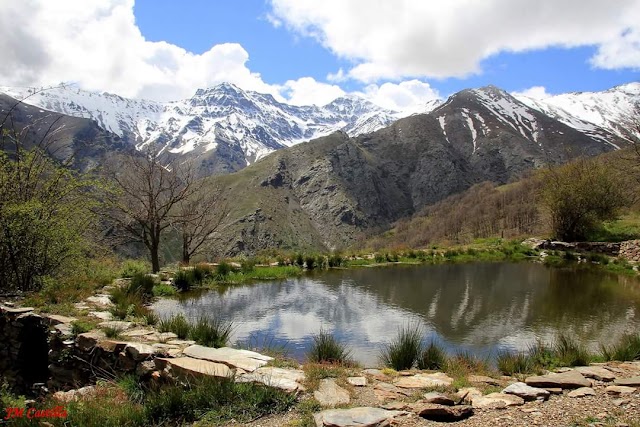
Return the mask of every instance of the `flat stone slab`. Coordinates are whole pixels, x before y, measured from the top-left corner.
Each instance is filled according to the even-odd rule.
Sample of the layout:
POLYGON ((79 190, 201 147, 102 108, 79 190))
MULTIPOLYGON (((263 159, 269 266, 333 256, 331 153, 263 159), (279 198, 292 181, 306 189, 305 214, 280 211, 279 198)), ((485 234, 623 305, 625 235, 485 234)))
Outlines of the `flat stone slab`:
POLYGON ((136 329, 128 330, 122 333, 121 335, 133 338, 138 338, 153 334, 155 333, 155 331, 151 329, 137 328, 136 329))
POLYGON ((381 371, 381 370, 373 368, 369 368, 362 371, 365 375, 370 375, 375 379, 382 381, 384 381, 388 380, 388 376, 381 371))
MULTIPOLYGON (((278 388, 290 392, 301 390, 304 390, 304 386, 301 384, 305 379, 305 375, 302 370, 288 369, 272 367, 261 367, 250 373, 244 373, 236 376, 236 382, 256 382, 264 384, 268 386, 278 388)), ((196 361, 201 359, 192 359, 196 361)))
POLYGON ((470 383, 482 383, 496 386, 500 386, 501 384, 499 381, 494 378, 488 377, 489 376, 477 375, 469 375, 467 378, 470 383))
POLYGON ((33 311, 35 309, 32 307, 24 307, 16 308, 4 306, 0 306, 0 310, 1 312, 5 312, 9 314, 18 315, 28 313, 33 311))
POLYGON ((57 331, 63 336, 66 337, 71 337, 73 336, 72 325, 69 323, 61 323, 55 325, 54 328, 57 331))
POLYGON ((348 409, 336 409, 326 410, 313 415, 317 427, 385 427, 389 426, 395 417, 406 414, 407 412, 387 410, 379 408, 367 407, 360 407, 348 409))
POLYGON ((105 339, 100 341, 95 345, 105 352, 112 353, 119 353, 125 349, 129 342, 117 340, 109 339, 105 339))
POLYGON ((196 359, 188 357, 180 357, 176 358, 155 358, 157 364, 159 363, 165 366, 171 367, 171 370, 178 375, 187 376, 210 376, 227 378, 232 376, 233 374, 232 370, 227 366, 223 364, 208 361, 200 359, 196 359))
POLYGON ((130 356, 133 360, 137 361, 141 361, 149 357, 154 354, 155 350, 152 346, 146 344, 140 343, 128 343, 125 348, 125 353, 130 356))
POLYGON ((425 374, 418 374, 411 376, 402 377, 395 381, 394 385, 401 388, 424 388, 438 386, 448 386, 453 383, 453 379, 445 374, 438 372, 439 373, 425 374))
POLYGON ((428 403, 433 403, 443 405, 451 406, 455 405, 454 400, 447 396, 441 393, 435 392, 428 392, 423 395, 422 401, 428 403))
POLYGON ((600 366, 583 366, 574 368, 584 376, 588 378, 592 378, 600 381, 609 382, 615 380, 616 376, 613 372, 600 366))
POLYGON ((348 392, 344 389, 336 384, 335 380, 331 378, 327 379, 321 379, 318 390, 314 392, 314 398, 324 407, 334 407, 340 405, 347 405, 350 401, 350 397, 348 392))
POLYGON ((195 344, 195 341, 191 340, 171 339, 166 342, 168 344, 182 346, 190 346, 195 344))
POLYGON ((618 385, 614 385, 612 386, 606 386, 605 391, 609 394, 615 395, 626 394, 631 394, 636 392, 636 388, 634 387, 618 385))
POLYGON ((347 382, 352 385, 358 387, 363 387, 367 385, 367 381, 366 377, 347 377, 347 382))
POLYGON ((550 395, 549 391, 545 389, 528 386, 528 385, 522 382, 517 382, 506 387, 502 392, 508 394, 519 396, 525 400, 548 399, 550 395))
POLYGON ((455 396, 460 400, 468 403, 472 402, 474 398, 482 396, 482 392, 478 389, 474 387, 465 387, 467 388, 462 388, 456 392, 455 396))
POLYGON ((572 370, 561 373, 551 373, 547 375, 529 377, 524 380, 526 384, 533 387, 552 388, 573 389, 583 387, 590 387, 592 383, 576 370, 572 370))
POLYGON ((98 342, 98 341, 107 338, 103 331, 98 331, 94 330, 89 332, 83 333, 78 335, 75 342, 77 347, 84 351, 87 351, 94 347, 98 342))
POLYGON ((190 357, 212 361, 225 364, 233 368, 239 368, 248 372, 252 372, 268 363, 268 362, 274 358, 254 352, 246 350, 240 350, 227 347, 217 348, 219 349, 198 345, 193 345, 183 349, 183 354, 190 357))
POLYGON ((104 329, 107 328, 115 329, 120 331, 124 331, 129 329, 133 326, 133 322, 119 321, 105 321, 98 324, 99 327, 104 329))
POLYGON ((616 385, 628 386, 633 387, 640 387, 640 376, 635 376, 630 378, 616 379, 614 383, 616 385))
POLYGON ((577 398, 589 396, 596 396, 596 392, 590 387, 583 387, 573 390, 568 393, 568 397, 575 398, 577 398))
POLYGON ((493 409, 502 408, 510 406, 520 406, 524 404, 524 399, 518 396, 510 394, 502 393, 492 393, 485 395, 476 397, 472 399, 472 404, 473 408, 493 409))
POLYGON ((110 299, 111 298, 107 295, 102 294, 100 295, 91 296, 85 299, 86 302, 93 304, 100 307, 109 308, 113 306, 113 304, 110 299))
POLYGON ((404 389, 399 388, 392 384, 381 382, 374 385, 374 395, 381 401, 396 399, 402 396, 410 396, 411 392, 404 389))
POLYGON ((114 317, 112 313, 108 311, 91 311, 87 314, 91 317, 94 317, 100 319, 104 321, 111 321, 114 317))
POLYGON ((417 403, 412 406, 413 413, 414 412, 421 417, 429 420, 441 422, 451 422, 465 419, 473 415, 473 408, 467 405, 449 406, 430 403, 417 403))
POLYGON ((54 326, 60 324, 69 324, 75 321, 77 321, 77 318, 73 317, 69 317, 60 315, 52 314, 42 314, 43 317, 49 320, 49 325, 54 326))

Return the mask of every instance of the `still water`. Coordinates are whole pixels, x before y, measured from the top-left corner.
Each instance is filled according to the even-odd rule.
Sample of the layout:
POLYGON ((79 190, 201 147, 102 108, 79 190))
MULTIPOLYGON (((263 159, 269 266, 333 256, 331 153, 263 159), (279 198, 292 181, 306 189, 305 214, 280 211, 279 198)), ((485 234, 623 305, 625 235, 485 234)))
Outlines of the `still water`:
POLYGON ((365 366, 377 366, 381 347, 395 336, 399 327, 416 321, 422 326, 426 340, 437 340, 451 352, 466 350, 480 356, 492 356, 502 349, 524 350, 538 339, 551 342, 558 331, 574 335, 596 350, 598 342, 611 343, 625 332, 640 331, 640 281, 626 276, 620 276, 584 267, 557 268, 535 263, 479 263, 426 266, 396 266, 329 271, 281 281, 265 282, 213 291, 182 300, 160 300, 154 307, 161 316, 182 313, 189 318, 216 316, 232 321, 235 326, 232 342, 240 341, 259 346, 263 343, 284 344, 290 356, 303 360, 305 352, 312 342, 312 335, 323 328, 348 345, 355 359, 365 366))

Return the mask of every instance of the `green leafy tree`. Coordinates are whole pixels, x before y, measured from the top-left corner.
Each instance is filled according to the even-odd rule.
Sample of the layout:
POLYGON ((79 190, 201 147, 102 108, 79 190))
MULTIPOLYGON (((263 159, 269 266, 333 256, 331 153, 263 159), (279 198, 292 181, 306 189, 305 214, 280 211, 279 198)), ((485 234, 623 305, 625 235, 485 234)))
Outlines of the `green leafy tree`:
POLYGON ((552 230, 555 238, 566 241, 578 241, 587 239, 606 220, 615 219, 620 209, 630 203, 631 199, 624 177, 616 165, 611 164, 612 160, 606 161, 602 159, 587 159, 581 158, 568 164, 542 171, 542 187, 541 191, 542 201, 549 213, 552 230))

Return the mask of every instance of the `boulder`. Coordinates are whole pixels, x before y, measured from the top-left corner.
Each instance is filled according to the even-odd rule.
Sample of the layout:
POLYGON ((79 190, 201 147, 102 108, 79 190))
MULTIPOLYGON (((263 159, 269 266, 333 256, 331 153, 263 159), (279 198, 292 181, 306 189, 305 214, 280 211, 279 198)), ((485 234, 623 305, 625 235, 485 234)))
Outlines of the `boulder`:
POLYGON ((390 426, 394 418, 406 413, 402 411, 395 411, 378 408, 368 407, 359 407, 348 409, 333 409, 322 411, 314 415, 314 419, 317 427, 385 427, 390 426))
POLYGON ((348 392, 344 389, 336 384, 335 380, 331 378, 327 379, 321 379, 318 390, 314 392, 314 398, 324 407, 334 407, 340 405, 344 405, 350 403, 350 397, 348 392))
POLYGON ((541 398, 547 400, 551 392, 541 388, 532 387, 522 382, 517 382, 506 387, 502 392, 508 394, 516 395, 526 400, 535 400, 541 398))
POLYGON ((422 401, 429 403, 433 403, 443 405, 451 406, 455 405, 454 400, 447 396, 441 393, 435 392, 429 392, 424 394, 422 401))
POLYGON ((640 387, 640 376, 635 376, 630 378, 616 379, 614 383, 616 385, 635 387, 640 387))
POLYGON ((97 295, 88 297, 85 301, 102 308, 111 308, 113 305, 109 296, 110 295, 101 294, 97 295))
POLYGON ((472 404, 473 408, 494 409, 499 408, 503 408, 509 406, 520 406, 524 404, 524 399, 518 396, 512 394, 500 393, 491 393, 491 394, 480 396, 472 399, 472 404))
POLYGON ((413 413, 414 412, 421 417, 429 420, 441 422, 449 422, 463 420, 473 415, 473 408, 467 405, 449 406, 430 403, 417 403, 412 406, 413 413))
POLYGON ((114 329, 120 331, 124 331, 131 328, 133 324, 132 322, 120 321, 105 321, 98 324, 99 327, 105 329, 105 328, 109 328, 114 329))
POLYGON ((96 391, 94 386, 88 386, 77 389, 73 389, 68 391, 58 391, 53 394, 53 398, 61 402, 67 403, 79 400, 86 397, 90 397, 94 395, 96 391))
POLYGON ((596 380, 607 382, 613 381, 616 377, 614 373, 607 369, 603 367, 599 366, 581 366, 574 369, 579 372, 584 376, 588 378, 592 378, 596 380))
POLYGON ((248 372, 252 372, 268 363, 268 362, 274 358, 254 352, 246 350, 240 350, 227 347, 219 348, 214 348, 197 345, 193 345, 183 349, 183 354, 195 358, 202 359, 225 364, 233 368, 239 368, 248 372))
POLYGON ((637 388, 633 387, 612 385, 614 386, 606 386, 605 391, 609 394, 614 395, 627 394, 631 394, 635 392, 637 388))
POLYGON ((151 346, 146 344, 138 343, 128 343, 125 348, 125 353, 131 357, 135 361, 141 361, 146 359, 154 353, 155 349, 151 346))
MULTIPOLYGON (((239 375, 235 377, 236 382, 256 382, 264 384, 268 386, 278 388, 290 392, 301 390, 305 390, 302 384, 305 378, 304 372, 300 370, 271 367, 261 367, 252 372, 239 375)), ((199 359, 191 359, 195 360, 199 359)))
POLYGON ((590 387, 583 387, 573 390, 568 393, 568 396, 572 398, 576 398, 590 396, 595 396, 596 392, 590 387))
POLYGON ((53 326, 60 324, 69 324, 75 321, 77 321, 77 318, 64 316, 53 314, 43 314, 42 316, 46 319, 48 319, 50 325, 53 326))
POLYGON ((363 387, 367 385, 367 381, 366 377, 359 376, 361 377, 349 377, 347 378, 347 382, 352 385, 358 387, 363 387))
POLYGON ((453 379, 444 373, 436 372, 438 373, 426 374, 417 374, 410 376, 405 376, 400 378, 394 382, 394 385, 401 388, 423 388, 439 386, 448 386, 453 383, 453 379))
POLYGON ((124 341, 108 339, 104 339, 99 341, 96 345, 100 348, 105 352, 110 353, 118 353, 124 350, 128 343, 129 342, 124 341))
POLYGON ((85 333, 79 334, 76 338, 76 345, 80 350, 84 351, 88 351, 92 349, 98 342, 98 341, 106 338, 104 332, 100 331, 91 331, 85 333))
POLYGON ((462 388, 456 392, 455 396, 460 400, 468 403, 472 402, 474 398, 482 396, 482 392, 478 389, 474 387, 465 387, 467 388, 462 388))
POLYGON ((583 387, 590 387, 592 383, 576 370, 571 370, 560 373, 551 373, 547 375, 529 377, 525 379, 525 383, 530 386, 545 388, 552 388, 573 389, 583 387))
POLYGON ((94 317, 100 319, 104 321, 110 321, 113 319, 113 315, 111 312, 107 311, 90 311, 88 314, 89 316, 94 317))
POLYGON ((152 359, 148 361, 144 361, 138 364, 136 368, 136 374, 141 377, 143 377, 149 375, 154 371, 155 371, 155 363, 152 359))

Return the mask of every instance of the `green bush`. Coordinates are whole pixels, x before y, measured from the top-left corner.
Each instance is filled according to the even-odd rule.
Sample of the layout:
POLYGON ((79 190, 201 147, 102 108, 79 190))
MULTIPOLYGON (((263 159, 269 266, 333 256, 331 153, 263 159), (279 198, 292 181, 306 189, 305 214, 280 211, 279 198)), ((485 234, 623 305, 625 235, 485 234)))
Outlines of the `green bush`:
POLYGON ((231 322, 222 320, 217 318, 200 317, 191 327, 189 337, 200 345, 218 348, 226 346, 233 330, 233 326, 231 322))
POLYGON ((155 284, 155 280, 151 277, 145 274, 140 273, 136 273, 132 278, 130 283, 126 288, 126 294, 139 294, 144 301, 149 301, 153 296, 153 288, 155 284))
POLYGON ((155 285, 153 288, 153 295, 156 297, 167 297, 176 295, 177 291, 176 287, 172 286, 171 284, 162 283, 155 285))
POLYGON ((343 263, 343 259, 341 255, 339 254, 333 254, 329 257, 328 262, 328 266, 331 267, 340 267, 343 263))
POLYGON ((194 283, 200 284, 206 280, 214 275, 212 266, 208 264, 200 263, 194 266, 192 270, 192 274, 194 283))
POLYGON ((228 276, 233 270, 233 267, 228 263, 224 261, 222 261, 217 265, 216 270, 216 276, 220 278, 224 278, 228 276))
POLYGON ((171 316, 169 318, 161 319, 158 325, 158 330, 161 332, 171 332, 176 334, 179 339, 187 339, 190 333, 191 327, 188 321, 181 313, 177 315, 171 316))
POLYGON ((381 253, 375 253, 374 255, 374 259, 376 263, 383 263, 387 261, 386 255, 381 253))
POLYGON ((295 259, 295 263, 300 267, 304 267, 304 259, 303 254, 299 253, 297 253, 295 259))
POLYGON ((429 345, 422 349, 417 361, 417 365, 419 369, 440 370, 444 368, 447 359, 446 354, 442 347, 438 345, 432 340, 429 345))
POLYGON ((420 354, 421 344, 421 330, 419 326, 409 324, 399 329, 397 337, 385 346, 382 351, 381 358, 385 366, 389 366, 397 370, 411 369, 416 362, 420 354))
POLYGON ((502 351, 498 353, 497 360, 497 366, 499 371, 504 375, 525 374, 534 373, 536 369, 532 358, 524 352, 518 352, 502 351))
POLYGON ((146 274, 151 272, 151 265, 146 261, 129 259, 124 261, 122 265, 121 272, 120 276, 124 278, 130 278, 138 274, 146 274))
POLYGON ((564 334, 561 334, 557 337, 554 349, 556 356, 561 366, 581 366, 588 365, 591 360, 591 356, 585 347, 580 343, 574 339, 564 334))
POLYGON ((80 320, 76 320, 71 323, 71 331, 73 335, 77 335, 88 332, 94 328, 95 326, 94 324, 86 321, 80 320))
POLYGON ((191 289, 195 283, 195 279, 194 277, 193 270, 189 270, 179 269, 175 274, 173 278, 173 284, 179 291, 184 292, 191 290, 191 289))
POLYGON ((248 258, 246 259, 242 259, 240 265, 241 263, 241 271, 246 274, 247 273, 254 271, 256 264, 256 259, 254 258, 248 258))
POLYGON ((316 259, 312 256, 306 256, 305 259, 305 267, 309 270, 311 270, 315 268, 316 259))
POLYGON ((318 334, 312 336, 313 340, 313 344, 307 352, 307 359, 312 362, 319 363, 327 362, 328 363, 347 364, 351 363, 350 352, 344 344, 340 343, 327 331, 321 329, 318 334))

